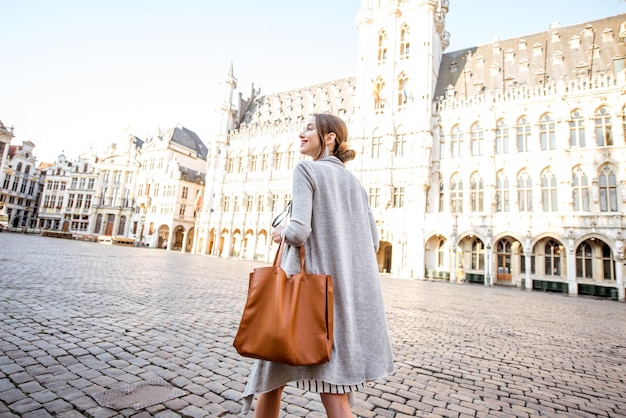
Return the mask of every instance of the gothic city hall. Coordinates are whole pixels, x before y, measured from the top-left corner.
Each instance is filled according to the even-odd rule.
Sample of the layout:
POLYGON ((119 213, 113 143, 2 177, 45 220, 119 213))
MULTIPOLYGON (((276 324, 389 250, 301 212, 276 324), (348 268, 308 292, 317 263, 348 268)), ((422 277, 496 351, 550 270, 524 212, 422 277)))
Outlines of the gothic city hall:
POLYGON ((359 156, 346 166, 359 178, 368 193, 381 241, 378 259, 380 272, 408 279, 449 280, 624 299, 626 196, 626 96, 625 61, 626 14, 566 27, 553 23, 547 31, 508 39, 494 39, 480 46, 446 53, 449 39, 446 23, 449 0, 384 1, 363 0, 355 20, 358 31, 357 73, 352 77, 278 93, 262 94, 256 89, 239 94, 233 64, 225 77, 220 128, 208 148, 205 194, 194 232, 193 253, 268 260, 271 252, 271 221, 291 199, 291 172, 301 158, 296 138, 313 113, 328 112, 341 116, 348 124, 351 144, 359 156))

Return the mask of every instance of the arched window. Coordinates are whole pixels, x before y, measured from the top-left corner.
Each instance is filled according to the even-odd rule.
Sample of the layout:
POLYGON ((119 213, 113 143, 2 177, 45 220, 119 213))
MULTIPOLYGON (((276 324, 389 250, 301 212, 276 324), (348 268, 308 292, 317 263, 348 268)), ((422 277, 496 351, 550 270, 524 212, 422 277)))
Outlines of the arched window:
POLYGON ((374 158, 379 158, 380 156, 381 151, 382 147, 382 137, 378 136, 374 136, 372 137, 371 148, 371 157, 374 158))
POLYGON ((278 148, 275 152, 274 157, 274 166, 275 170, 279 170, 282 169, 283 159, 284 153, 279 149, 278 148))
POLYGON ((505 154, 509 153, 509 129, 506 125, 503 119, 498 121, 496 129, 495 150, 496 154, 505 154))
POLYGON ((555 122, 551 118, 548 113, 541 118, 539 123, 540 139, 541 150, 553 150, 556 148, 555 133, 555 122))
POLYGON ((532 194, 532 179, 524 169, 518 176, 517 182, 518 186, 518 196, 519 212, 528 212, 532 211, 533 207, 532 194))
POLYGON ((575 111, 571 113, 569 124, 570 138, 570 147, 576 147, 583 148, 586 146, 585 133, 585 125, 584 118, 579 110, 575 110, 575 111))
POLYGON ((470 179, 471 195, 470 194, 471 202, 471 212, 480 212, 484 211, 484 186, 482 178, 478 174, 474 174, 470 179))
POLYGON ((511 249, 511 243, 506 239, 501 239, 497 245, 497 260, 498 274, 511 274, 511 256, 512 252, 511 249))
POLYGON ((393 146, 393 155, 397 157, 404 157, 407 149, 407 135, 405 134, 396 134, 393 146))
POLYGON ((386 47, 387 40, 387 36, 385 31, 381 31, 379 34, 378 39, 378 63, 381 64, 385 62, 387 55, 387 45, 386 47))
POLYGON ((551 171, 550 169, 545 169, 542 175, 542 196, 543 212, 556 212, 558 209, 557 182, 556 177, 551 171))
POLYGON ((615 260, 614 260, 611 248, 605 242, 602 248, 603 270, 603 279, 612 281, 616 280, 615 271, 615 260))
POLYGON ((17 173, 21 172, 22 168, 22 163, 20 163, 22 162, 18 163, 16 169, 16 173, 17 173))
POLYGON ((295 161, 295 149, 294 151, 293 146, 294 145, 290 146, 287 152, 287 169, 293 169, 295 161))
POLYGON ((558 242, 554 240, 550 240, 545 246, 544 251, 545 249, 544 255, 545 275, 548 276, 561 276, 561 247, 558 242))
POLYGON ((269 152, 266 147, 266 149, 264 149, 261 155, 260 171, 265 171, 269 169, 269 152))
POLYGON ((463 143, 464 139, 463 132, 458 124, 452 128, 451 139, 451 154, 452 158, 459 157, 463 157, 463 143))
POLYGON ((601 170, 599 178, 600 211, 604 212, 617 212, 617 186, 615 173, 609 165, 605 165, 601 170))
POLYGON ((608 111, 606 107, 602 107, 595 115, 595 130, 596 142, 598 146, 611 146, 613 145, 611 116, 608 111))
POLYGON ((480 156, 484 154, 484 132, 479 123, 477 122, 472 125, 470 132, 471 154, 473 156, 480 156))
POLYGON ((384 109, 385 105, 384 94, 385 88, 385 84, 383 80, 379 77, 374 84, 372 93, 374 101, 374 106, 375 110, 380 111, 384 109))
POLYGON ((497 175, 496 194, 496 212, 510 212, 510 188, 509 181, 506 175, 502 171, 497 175))
POLYGON ((27 176, 30 172, 31 166, 29 165, 27 166, 26 166, 25 170, 25 174, 27 174, 27 176))
POLYGON ((592 249, 588 242, 584 242, 577 248, 576 255, 576 277, 581 278, 593 278, 592 261, 592 249))
POLYGON ((574 211, 589 211, 589 188, 588 179, 586 175, 580 167, 576 167, 573 171, 573 176, 572 180, 573 184, 572 190, 573 196, 573 207, 574 211))
POLYGON ((454 174, 451 179, 450 193, 451 197, 451 213, 463 213, 463 187, 461 178, 458 174, 454 174))
POLYGON ((472 244, 471 257, 471 270, 484 270, 484 245, 480 239, 475 239, 472 244))
POLYGON ((397 103, 399 107, 405 105, 408 101, 410 95, 409 90, 408 78, 403 72, 398 79, 397 84, 398 91, 397 99, 397 103))
POLYGON ((437 260, 437 267, 439 268, 443 268, 444 264, 445 256, 445 240, 441 238, 440 238, 438 243, 437 260))
POLYGON ((528 152, 528 140, 530 137, 530 125, 525 117, 523 117, 518 120, 516 128, 517 150, 519 152, 528 152))
POLYGON ((409 29, 407 24, 402 26, 400 33, 400 59, 405 59, 409 57, 410 50, 409 29))
POLYGON ((438 202, 438 211, 443 213, 444 209, 444 183, 442 178, 440 176, 439 181, 438 202))
POLYGON ((438 127, 439 139, 439 159, 441 160, 445 159, 446 152, 445 151, 446 146, 445 141, 445 136, 443 128, 440 126, 438 127))

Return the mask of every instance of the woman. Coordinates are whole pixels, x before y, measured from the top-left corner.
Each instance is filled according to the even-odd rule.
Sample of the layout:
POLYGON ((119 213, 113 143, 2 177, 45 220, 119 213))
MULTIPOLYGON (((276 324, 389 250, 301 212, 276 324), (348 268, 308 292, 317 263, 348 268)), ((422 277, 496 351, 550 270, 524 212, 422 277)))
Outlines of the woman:
POLYGON ((255 418, 279 417, 282 392, 285 384, 293 381, 301 389, 320 393, 328 418, 352 417, 351 406, 355 391, 362 387, 365 382, 381 378, 393 372, 393 359, 384 308, 376 255, 379 243, 377 231, 366 193, 356 177, 345 168, 344 163, 355 158, 355 152, 347 146, 347 126, 339 117, 326 114, 317 114, 309 120, 300 136, 300 152, 314 160, 301 162, 294 168, 292 212, 288 225, 277 227, 272 233, 272 240, 278 244, 283 236, 288 245, 283 256, 283 267, 289 276, 300 271, 298 246, 305 246, 307 272, 329 274, 333 276, 334 299, 334 341, 330 362, 314 366, 293 366, 265 361, 256 361, 244 392, 244 413, 249 410, 254 394, 259 394, 255 410, 255 418))

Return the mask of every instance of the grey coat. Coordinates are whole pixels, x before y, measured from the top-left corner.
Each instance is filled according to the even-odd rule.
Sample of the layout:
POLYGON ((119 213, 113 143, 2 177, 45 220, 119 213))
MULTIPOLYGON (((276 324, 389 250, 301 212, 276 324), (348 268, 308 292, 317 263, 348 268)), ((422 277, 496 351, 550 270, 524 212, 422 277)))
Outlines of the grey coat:
POLYGON ((385 314, 376 254, 379 245, 377 232, 373 216, 369 207, 367 194, 355 176, 349 172, 338 158, 332 156, 316 161, 304 161, 295 166, 293 180, 293 206, 290 220, 284 231, 287 245, 282 264, 288 276, 300 271, 298 246, 305 245, 307 272, 331 274, 333 278, 334 296, 334 341, 330 363, 314 366, 292 366, 266 361, 255 361, 244 392, 244 412, 248 411, 254 394, 267 392, 290 382, 306 379, 316 379, 339 385, 353 385, 384 377, 394 370, 392 351, 385 314))

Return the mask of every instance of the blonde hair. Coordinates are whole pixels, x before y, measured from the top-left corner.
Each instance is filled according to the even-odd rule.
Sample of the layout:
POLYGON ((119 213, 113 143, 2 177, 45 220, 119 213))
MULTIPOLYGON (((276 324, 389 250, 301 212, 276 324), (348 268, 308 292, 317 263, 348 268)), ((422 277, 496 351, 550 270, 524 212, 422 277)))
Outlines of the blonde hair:
POLYGON ((320 159, 327 155, 326 152, 326 145, 324 142, 324 137, 330 133, 335 133, 335 146, 331 153, 333 155, 339 159, 344 163, 353 160, 356 156, 356 151, 350 149, 347 141, 348 139, 348 130, 344 121, 340 118, 334 115, 328 114, 314 114, 315 126, 320 139, 321 144, 319 152, 315 159, 316 160, 320 159))

